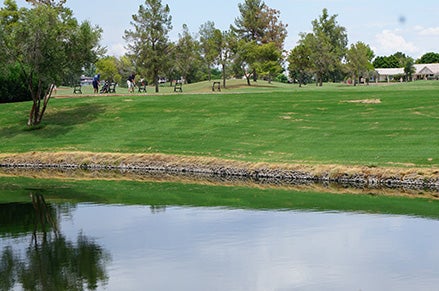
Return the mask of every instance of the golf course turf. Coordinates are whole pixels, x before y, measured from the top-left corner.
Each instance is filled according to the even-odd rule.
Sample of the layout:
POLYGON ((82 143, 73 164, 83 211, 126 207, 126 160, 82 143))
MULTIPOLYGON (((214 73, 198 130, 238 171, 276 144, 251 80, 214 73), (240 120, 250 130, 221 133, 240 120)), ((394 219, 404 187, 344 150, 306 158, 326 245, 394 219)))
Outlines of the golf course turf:
POLYGON ((231 82, 230 90, 225 89, 220 93, 206 93, 203 88, 209 88, 209 83, 184 86, 184 93, 167 94, 101 95, 67 96, 63 97, 61 93, 51 100, 42 124, 36 129, 26 128, 26 119, 31 103, 0 104, 0 162, 4 165, 18 163, 63 163, 67 160, 76 160, 78 165, 90 164, 90 160, 103 165, 119 165, 122 158, 130 160, 132 165, 136 164, 136 157, 165 157, 172 160, 171 164, 190 161, 196 164, 214 163, 233 167, 238 164, 250 169, 263 168, 301 171, 307 173, 331 176, 375 176, 388 178, 425 180, 434 184, 439 180, 439 157, 437 149, 439 142, 438 122, 439 118, 439 82, 431 81, 353 87, 339 84, 326 84, 322 87, 310 85, 298 89, 297 85, 269 84, 261 81, 248 88, 231 82))

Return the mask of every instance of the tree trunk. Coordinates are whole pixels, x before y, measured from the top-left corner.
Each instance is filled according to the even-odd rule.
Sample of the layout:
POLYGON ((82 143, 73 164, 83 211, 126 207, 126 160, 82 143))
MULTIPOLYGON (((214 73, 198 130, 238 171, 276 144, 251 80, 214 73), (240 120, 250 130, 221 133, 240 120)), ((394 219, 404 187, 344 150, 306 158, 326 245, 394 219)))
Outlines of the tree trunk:
POLYGON ((154 70, 154 76, 155 92, 158 93, 159 93, 159 82, 158 71, 156 70, 154 70))
POLYGON ((245 74, 246 79, 247 81, 247 85, 250 86, 251 86, 250 77, 249 75, 245 74))
POLYGON ((226 88, 226 68, 225 63, 222 63, 222 70, 223 84, 223 88, 226 88))
POLYGON ((41 99, 41 84, 39 84, 39 88, 36 94, 33 95, 33 105, 31 110, 30 113, 28 121, 28 126, 35 126, 41 123, 43 117, 47 107, 49 100, 50 99, 54 89, 55 89, 55 85, 51 84, 48 89, 42 100, 41 99), (41 101, 43 101, 42 108, 41 105, 41 101))
POLYGON ((255 82, 257 82, 258 77, 255 69, 253 69, 252 73, 254 83, 255 82))

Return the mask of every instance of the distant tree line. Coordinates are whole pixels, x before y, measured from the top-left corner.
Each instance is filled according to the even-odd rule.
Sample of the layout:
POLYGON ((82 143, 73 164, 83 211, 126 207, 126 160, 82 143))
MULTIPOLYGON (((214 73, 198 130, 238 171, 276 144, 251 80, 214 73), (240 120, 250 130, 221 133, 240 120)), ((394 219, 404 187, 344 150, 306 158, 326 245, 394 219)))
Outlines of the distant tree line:
MULTIPOLYGON (((159 92, 159 84, 165 80, 169 80, 170 84, 175 80, 191 83, 206 80, 222 78, 223 87, 229 77, 246 79, 248 86, 259 79, 287 82, 307 83, 314 82, 319 86, 328 81, 336 82, 350 79, 355 85, 360 78, 368 79, 373 75, 374 67, 383 67, 379 61, 390 57, 376 57, 368 44, 358 42, 349 46, 346 29, 337 23, 337 15, 330 15, 327 9, 323 9, 322 14, 312 22, 312 33, 301 33, 299 43, 290 51, 285 51, 284 47, 288 26, 280 21, 280 11, 269 7, 261 0, 246 0, 238 5, 239 15, 228 29, 223 31, 216 28, 214 22, 208 21, 201 26, 196 34, 191 33, 185 24, 176 42, 170 41, 168 35, 172 28, 171 8, 167 5, 163 5, 160 0, 147 0, 139 8, 138 12, 132 16, 131 29, 126 30, 124 37, 128 44, 128 53, 120 58, 107 57, 97 62, 96 69, 103 75, 116 81, 126 77, 130 72, 135 72, 155 85, 155 91, 159 92)), ((429 52, 416 62, 435 62, 437 55, 429 52)), ((402 66, 409 66, 415 62, 406 56, 402 66)), ((390 66, 401 67, 401 62, 388 64, 390 66)), ((397 59, 401 61, 401 53, 395 53, 397 59)))
POLYGON ((359 42, 348 46, 347 30, 337 22, 337 15, 330 15, 327 9, 322 9, 322 14, 312 21, 312 32, 301 33, 297 44, 290 52, 284 49, 288 26, 280 20, 280 11, 267 6, 263 0, 246 0, 238 4, 239 14, 227 30, 219 30, 211 20, 200 26, 197 33, 191 33, 188 26, 184 25, 176 41, 170 41, 169 34, 173 28, 172 23, 171 8, 160 0, 146 0, 132 16, 131 22, 123 37, 127 43, 127 53, 121 57, 105 56, 105 49, 99 46, 102 30, 88 22, 79 23, 73 16, 73 12, 63 6, 66 0, 51 1, 45 0, 35 0, 31 9, 19 8, 14 0, 5 0, 0 12, 0 46, 4 53, 0 55, 0 102, 28 100, 34 100, 34 108, 29 119, 30 125, 39 123, 45 98, 50 92, 49 84, 70 85, 78 81, 81 74, 92 76, 97 73, 101 73, 101 79, 111 80, 123 85, 127 76, 133 72, 155 86, 155 91, 159 92, 160 84, 167 80, 171 84, 176 80, 188 83, 221 78, 225 88, 229 78, 244 78, 249 86, 259 79, 305 84, 313 82, 320 86, 325 82, 336 82, 349 80, 356 84, 359 79, 372 77, 374 67, 411 67, 415 62, 426 63, 439 62, 439 54, 431 52, 426 54, 416 61, 400 52, 390 56, 376 56, 367 43, 359 42))

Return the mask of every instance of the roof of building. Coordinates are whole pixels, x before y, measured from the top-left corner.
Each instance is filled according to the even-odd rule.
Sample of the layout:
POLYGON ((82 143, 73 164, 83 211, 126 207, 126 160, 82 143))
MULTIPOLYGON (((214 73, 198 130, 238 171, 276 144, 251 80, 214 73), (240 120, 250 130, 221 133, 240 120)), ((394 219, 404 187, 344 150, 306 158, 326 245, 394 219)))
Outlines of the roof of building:
POLYGON ((391 76, 395 75, 404 74, 404 69, 402 68, 378 68, 374 70, 380 75, 387 75, 391 76))
POLYGON ((421 75, 430 74, 439 74, 439 63, 435 63, 431 64, 415 64, 414 66, 416 69, 416 74, 423 74, 421 75))
MULTIPOLYGON (((415 75, 435 75, 439 74, 439 63, 435 63, 431 64, 416 64, 414 65, 415 69, 415 75)), ((374 70, 380 75, 386 75, 391 76, 395 75, 404 74, 404 68, 378 68, 374 70)))

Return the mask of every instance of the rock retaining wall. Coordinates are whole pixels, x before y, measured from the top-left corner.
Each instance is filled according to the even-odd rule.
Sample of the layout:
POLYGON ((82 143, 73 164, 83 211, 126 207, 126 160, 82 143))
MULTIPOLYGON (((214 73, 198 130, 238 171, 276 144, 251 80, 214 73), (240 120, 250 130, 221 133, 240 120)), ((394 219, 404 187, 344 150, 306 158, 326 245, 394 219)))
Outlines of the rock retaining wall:
POLYGON ((349 174, 345 173, 329 174, 329 172, 322 173, 318 175, 304 171, 283 169, 263 168, 229 167, 221 165, 211 165, 195 164, 158 162, 140 163, 121 163, 118 165, 108 165, 97 163, 57 163, 0 161, 0 168, 5 169, 43 169, 66 170, 103 171, 116 171, 121 173, 134 172, 137 174, 146 174, 191 175, 203 177, 212 177, 225 180, 235 180, 250 181, 254 183, 276 185, 297 185, 315 183, 336 183, 342 186, 360 188, 367 188, 416 189, 437 192, 439 193, 439 178, 410 177, 395 175, 379 175, 360 173, 349 174))

